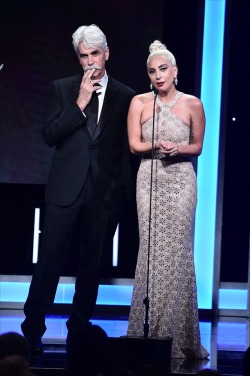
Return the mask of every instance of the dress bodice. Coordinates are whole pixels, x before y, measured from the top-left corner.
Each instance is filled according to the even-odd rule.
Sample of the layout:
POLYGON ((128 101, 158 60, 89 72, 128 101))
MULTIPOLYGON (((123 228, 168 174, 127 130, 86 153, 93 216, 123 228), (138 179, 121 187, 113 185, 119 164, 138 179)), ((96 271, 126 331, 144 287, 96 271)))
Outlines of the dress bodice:
POLYGON ((169 141, 185 145, 189 144, 190 140, 190 128, 178 117, 173 113, 172 109, 183 93, 178 91, 177 92, 173 99, 168 103, 164 103, 157 95, 156 102, 158 109, 156 116, 151 118, 142 124, 142 142, 152 142, 153 124, 154 126, 154 141, 169 141))

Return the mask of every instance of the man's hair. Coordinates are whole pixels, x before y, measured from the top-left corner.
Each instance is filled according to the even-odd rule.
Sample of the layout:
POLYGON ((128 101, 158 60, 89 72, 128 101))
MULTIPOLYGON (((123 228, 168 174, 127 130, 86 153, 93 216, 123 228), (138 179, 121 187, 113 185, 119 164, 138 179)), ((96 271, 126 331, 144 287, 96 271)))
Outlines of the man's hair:
POLYGON ((78 46, 80 42, 82 42, 86 48, 93 48, 97 47, 103 49, 103 51, 106 51, 107 46, 107 42, 106 37, 99 27, 94 24, 92 24, 88 26, 82 26, 77 29, 73 34, 72 36, 73 40, 73 46, 78 56, 78 46))

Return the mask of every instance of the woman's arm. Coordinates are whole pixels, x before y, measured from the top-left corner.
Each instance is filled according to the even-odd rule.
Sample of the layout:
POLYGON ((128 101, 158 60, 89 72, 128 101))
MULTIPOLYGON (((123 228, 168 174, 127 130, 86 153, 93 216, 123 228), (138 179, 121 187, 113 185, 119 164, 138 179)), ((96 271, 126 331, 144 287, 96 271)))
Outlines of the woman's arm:
POLYGON ((141 154, 150 152, 152 149, 152 142, 142 142, 141 137, 141 123, 142 113, 145 107, 146 96, 144 95, 138 95, 133 98, 130 105, 129 109, 127 122, 128 124, 128 133, 129 143, 130 149, 133 154, 141 154))
POLYGON ((187 145, 177 144, 170 142, 161 142, 157 145, 164 154, 172 156, 179 155, 199 156, 202 152, 203 142, 205 130, 205 115, 202 103, 199 98, 193 97, 187 100, 188 109, 189 113, 190 120, 191 136, 190 144, 187 145))

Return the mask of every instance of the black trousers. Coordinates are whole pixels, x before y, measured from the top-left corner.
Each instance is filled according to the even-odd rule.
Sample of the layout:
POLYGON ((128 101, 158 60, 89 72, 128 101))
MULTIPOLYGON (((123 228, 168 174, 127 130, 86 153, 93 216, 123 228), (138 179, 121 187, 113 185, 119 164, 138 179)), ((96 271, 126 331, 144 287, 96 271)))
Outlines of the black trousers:
POLYGON ((112 209, 105 207, 98 197, 90 170, 81 193, 75 202, 71 206, 65 207, 61 207, 49 204, 46 205, 42 237, 41 248, 30 286, 29 293, 24 307, 25 319, 21 326, 24 336, 37 336, 42 337, 46 329, 45 320, 45 316, 53 304, 59 280, 67 253, 70 252, 70 246, 76 225, 80 220, 79 253, 79 261, 75 286, 75 292, 72 304, 72 311, 67 322, 67 327, 69 331, 75 332, 79 331, 84 324, 88 323, 93 313, 97 296, 100 277, 100 269, 102 256, 105 243, 109 237, 114 235, 119 217, 119 209, 112 209))

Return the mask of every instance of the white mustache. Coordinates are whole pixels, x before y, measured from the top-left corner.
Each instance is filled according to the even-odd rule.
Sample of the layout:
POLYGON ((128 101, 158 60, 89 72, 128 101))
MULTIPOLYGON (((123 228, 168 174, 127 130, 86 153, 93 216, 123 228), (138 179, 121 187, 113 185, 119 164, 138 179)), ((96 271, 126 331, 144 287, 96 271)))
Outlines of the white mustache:
POLYGON ((88 66, 84 68, 84 72, 87 72, 89 70, 95 70, 93 69, 100 70, 101 68, 101 67, 95 64, 94 65, 88 66))

